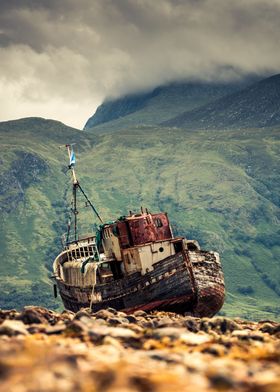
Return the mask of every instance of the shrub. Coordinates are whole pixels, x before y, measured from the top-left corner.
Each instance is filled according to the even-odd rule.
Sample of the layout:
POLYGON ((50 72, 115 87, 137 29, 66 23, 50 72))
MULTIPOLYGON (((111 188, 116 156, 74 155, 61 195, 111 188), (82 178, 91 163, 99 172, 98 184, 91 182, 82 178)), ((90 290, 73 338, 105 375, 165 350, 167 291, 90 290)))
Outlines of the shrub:
POLYGON ((250 286, 238 286, 237 289, 238 292, 243 295, 249 295, 254 293, 254 291, 253 287, 249 285, 250 286))

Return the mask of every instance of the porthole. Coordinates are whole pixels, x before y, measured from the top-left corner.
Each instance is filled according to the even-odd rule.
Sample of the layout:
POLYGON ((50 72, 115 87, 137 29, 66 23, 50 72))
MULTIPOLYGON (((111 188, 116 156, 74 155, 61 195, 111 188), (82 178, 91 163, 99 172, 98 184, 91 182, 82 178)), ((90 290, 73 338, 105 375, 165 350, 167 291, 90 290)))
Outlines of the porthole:
POLYGON ((159 249, 159 252, 163 252, 164 250, 163 246, 162 248, 161 246, 159 249))

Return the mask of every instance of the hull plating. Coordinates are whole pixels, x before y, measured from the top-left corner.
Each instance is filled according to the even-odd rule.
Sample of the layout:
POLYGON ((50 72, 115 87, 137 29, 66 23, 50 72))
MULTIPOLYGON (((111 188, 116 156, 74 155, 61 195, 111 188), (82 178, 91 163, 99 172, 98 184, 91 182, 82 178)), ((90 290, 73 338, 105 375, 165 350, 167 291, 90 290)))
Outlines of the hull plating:
MULTIPOLYGON (((93 311, 108 307, 112 307, 118 310, 122 310, 128 313, 138 309, 149 310, 155 309, 183 313, 188 313, 200 317, 206 316, 210 317, 219 311, 223 304, 225 292, 223 275, 219 258, 212 252, 195 251, 191 252, 185 251, 164 259, 154 265, 154 270, 142 275, 138 272, 121 279, 105 284, 97 284, 94 291, 96 299, 92 306, 93 311)), ((59 277, 55 279, 64 304, 65 308, 76 312, 83 307, 89 307, 92 296, 92 286, 84 287, 66 285, 59 277)))

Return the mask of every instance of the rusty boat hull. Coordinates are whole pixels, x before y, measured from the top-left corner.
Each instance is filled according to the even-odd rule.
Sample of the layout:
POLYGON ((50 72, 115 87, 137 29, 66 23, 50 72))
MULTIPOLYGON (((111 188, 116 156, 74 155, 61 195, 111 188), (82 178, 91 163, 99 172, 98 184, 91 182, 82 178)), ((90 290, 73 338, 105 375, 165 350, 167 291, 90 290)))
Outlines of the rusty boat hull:
POLYGON ((153 270, 143 275, 139 271, 113 282, 98 284, 94 286, 90 285, 82 287, 80 285, 66 284, 61 277, 55 276, 56 285, 66 309, 76 312, 82 308, 87 308, 91 307, 93 311, 110 307, 130 313, 136 310, 161 310, 193 315, 199 317, 211 317, 219 311, 224 303, 225 291, 223 274, 218 253, 199 250, 191 251, 185 250, 160 261, 153 265, 153 270))

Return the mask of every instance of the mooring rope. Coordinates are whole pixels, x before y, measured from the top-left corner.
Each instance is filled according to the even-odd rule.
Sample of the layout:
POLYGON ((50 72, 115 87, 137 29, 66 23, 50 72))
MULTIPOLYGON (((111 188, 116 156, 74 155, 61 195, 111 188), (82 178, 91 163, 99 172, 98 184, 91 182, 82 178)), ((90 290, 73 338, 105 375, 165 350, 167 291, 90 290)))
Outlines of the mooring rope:
POLYGON ((94 299, 94 292, 96 284, 96 280, 97 272, 98 267, 103 263, 101 262, 95 262, 94 264, 94 268, 93 285, 91 295, 90 308, 90 312, 92 312, 92 307, 94 299))

